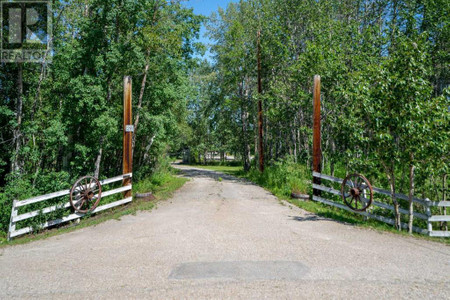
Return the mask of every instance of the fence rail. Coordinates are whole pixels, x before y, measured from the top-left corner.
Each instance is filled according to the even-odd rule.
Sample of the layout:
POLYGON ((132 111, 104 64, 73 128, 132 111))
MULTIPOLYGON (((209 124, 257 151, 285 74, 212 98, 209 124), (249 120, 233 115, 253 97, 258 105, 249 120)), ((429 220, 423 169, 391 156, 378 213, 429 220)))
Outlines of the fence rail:
MULTIPOLYGON (((8 241, 10 239, 33 231, 33 226, 26 227, 16 230, 16 224, 21 221, 35 217, 42 214, 47 214, 54 211, 71 207, 70 201, 63 204, 50 206, 45 208, 21 214, 18 214, 18 208, 28 205, 41 202, 60 197, 70 195, 70 189, 66 190, 64 190, 19 201, 15 200, 13 202, 8 234, 8 241)), ((48 221, 39 225, 38 228, 41 229, 56 225, 80 218, 86 214, 81 213, 71 213, 73 214, 57 219, 48 221)), ((127 203, 132 201, 132 197, 127 197, 120 200, 96 207, 91 213, 95 213, 117 206, 127 203)), ((102 186, 127 179, 132 177, 132 172, 99 181, 102 186)), ((132 188, 132 184, 124 186, 111 190, 102 193, 102 199, 108 196, 131 190, 132 188)))
MULTIPOLYGON (((427 221, 427 229, 413 226, 413 231, 435 237, 450 237, 450 231, 443 231, 433 230, 432 222, 446 222, 450 221, 450 216, 446 215, 432 215, 430 207, 450 207, 450 201, 431 201, 428 199, 422 199, 414 197, 412 202, 422 205, 426 213, 413 212, 414 217, 427 221)), ((393 219, 370 212, 362 212, 354 211, 344 204, 339 203, 317 196, 313 196, 312 200, 333 206, 383 222, 394 226, 395 222, 393 219)), ((318 190, 340 196, 341 195, 341 191, 319 184, 313 183, 313 189, 318 190)), ((337 183, 342 184, 343 179, 323 174, 317 172, 313 172, 313 177, 318 178, 337 183)), ((392 211, 395 211, 395 206, 377 201, 373 201, 371 205, 392 211)), ((390 191, 375 187, 373 187, 374 193, 383 194, 381 195, 391 196, 390 191)), ((396 193, 395 196, 398 199, 409 201, 409 197, 403 194, 396 193)), ((409 215, 409 211, 407 209, 399 208, 399 212, 402 214, 409 215)), ((401 223, 402 228, 408 229, 408 224, 404 223, 401 223)))

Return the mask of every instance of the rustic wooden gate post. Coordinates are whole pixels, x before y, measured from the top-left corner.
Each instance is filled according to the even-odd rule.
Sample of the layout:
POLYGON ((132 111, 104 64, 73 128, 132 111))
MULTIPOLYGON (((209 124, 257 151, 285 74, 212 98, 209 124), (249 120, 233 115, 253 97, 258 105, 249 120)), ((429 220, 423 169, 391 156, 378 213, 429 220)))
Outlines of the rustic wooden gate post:
MULTIPOLYGON (((132 80, 131 76, 124 76, 124 107, 123 130, 123 174, 132 173, 132 137, 134 130, 132 123, 132 80)), ((130 185, 131 183, 131 177, 123 178, 123 186, 130 185)), ((124 193, 124 198, 131 197, 132 192, 129 190, 124 193)))
MULTIPOLYGON (((320 100, 321 102, 320 95, 320 76, 315 74, 314 79, 313 102, 313 171, 321 173, 321 123, 320 100)), ((321 179, 313 176, 313 183, 317 184, 321 184, 321 179)), ((319 196, 321 194, 319 190, 314 189, 313 192, 314 195, 319 196)))

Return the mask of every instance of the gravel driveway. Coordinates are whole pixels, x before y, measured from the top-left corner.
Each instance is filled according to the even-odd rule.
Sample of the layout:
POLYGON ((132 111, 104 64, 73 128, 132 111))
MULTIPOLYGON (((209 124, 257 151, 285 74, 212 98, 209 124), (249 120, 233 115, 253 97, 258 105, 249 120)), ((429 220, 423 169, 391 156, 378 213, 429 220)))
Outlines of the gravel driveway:
POLYGON ((442 244, 359 228, 319 217, 282 202, 262 188, 219 173, 179 165, 190 180, 170 200, 159 203, 156 210, 123 217, 120 221, 113 220, 91 227, 27 244, 0 249, 0 298, 95 298, 220 299, 233 298, 256 299, 322 299, 326 298, 353 299, 411 298, 420 299, 450 299, 450 247, 442 244))

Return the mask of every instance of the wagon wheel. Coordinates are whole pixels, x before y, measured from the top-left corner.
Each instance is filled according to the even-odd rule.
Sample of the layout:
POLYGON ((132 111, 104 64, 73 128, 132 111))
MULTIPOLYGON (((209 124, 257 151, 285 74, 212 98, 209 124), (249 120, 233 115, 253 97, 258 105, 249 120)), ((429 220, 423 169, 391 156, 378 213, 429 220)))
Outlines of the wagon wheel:
POLYGON ((344 180, 342 184, 341 191, 342 196, 345 203, 348 207, 355 211, 364 211, 372 204, 373 198, 373 191, 372 187, 370 183, 363 175, 357 174, 349 174, 344 180))
POLYGON ((76 212, 82 213, 86 213, 95 209, 97 206, 101 198, 101 185, 97 178, 90 176, 85 176, 78 179, 74 184, 71 189, 70 194, 70 203, 76 212))

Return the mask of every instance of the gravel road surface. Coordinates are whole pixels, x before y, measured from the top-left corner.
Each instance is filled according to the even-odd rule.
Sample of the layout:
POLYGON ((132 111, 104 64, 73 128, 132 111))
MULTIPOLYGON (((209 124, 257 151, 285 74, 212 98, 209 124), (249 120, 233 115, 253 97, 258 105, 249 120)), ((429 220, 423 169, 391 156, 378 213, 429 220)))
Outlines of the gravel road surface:
POLYGON ((262 188, 220 173, 183 166, 178 166, 190 180, 169 200, 158 204, 156 210, 123 217, 120 221, 112 220, 99 225, 23 245, 0 248, 0 299, 14 298, 119 299, 130 298, 181 299, 328 299, 450 299, 450 247, 443 244, 364 229, 319 217, 280 201, 262 188))

